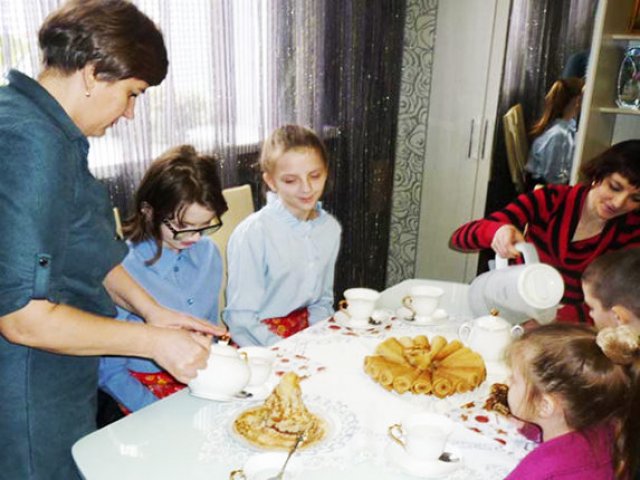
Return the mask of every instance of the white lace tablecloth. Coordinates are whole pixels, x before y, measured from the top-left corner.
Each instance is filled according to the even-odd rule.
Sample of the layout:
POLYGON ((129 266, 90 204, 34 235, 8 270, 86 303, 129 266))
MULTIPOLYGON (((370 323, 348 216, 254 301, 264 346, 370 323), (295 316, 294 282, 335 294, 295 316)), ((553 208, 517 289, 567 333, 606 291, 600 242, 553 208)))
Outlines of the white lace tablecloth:
MULTIPOLYGON (((447 447, 461 456, 460 469, 440 478, 456 479, 495 480, 503 478, 532 447, 504 418, 478 410, 492 382, 504 380, 505 368, 494 370, 488 367, 489 378, 477 390, 441 399, 431 396, 395 393, 387 391, 368 377, 363 370, 363 361, 384 338, 391 336, 442 335, 448 339, 456 338, 459 325, 470 318, 466 309, 459 306, 461 314, 451 316, 440 326, 418 327, 396 318, 379 327, 363 330, 347 329, 328 319, 273 346, 277 359, 269 385, 274 386, 285 372, 294 371, 304 378, 301 385, 307 407, 329 421, 329 434, 326 440, 296 454, 304 468, 303 479, 308 480, 330 479, 339 480, 366 478, 370 480, 415 479, 391 459, 387 427, 414 413, 431 411, 447 415, 457 423, 447 447)), ((79 440, 73 447, 73 456, 86 479, 92 480, 153 478, 157 479, 226 480, 231 470, 241 467, 249 458, 259 452, 234 434, 230 425, 240 412, 257 403, 251 401, 215 402, 194 397, 184 390, 79 440)), ((452 284, 458 298, 448 298, 446 306, 450 311, 464 299, 464 284, 452 284)), ((389 290, 387 307, 392 309, 403 291, 397 286, 389 290)))

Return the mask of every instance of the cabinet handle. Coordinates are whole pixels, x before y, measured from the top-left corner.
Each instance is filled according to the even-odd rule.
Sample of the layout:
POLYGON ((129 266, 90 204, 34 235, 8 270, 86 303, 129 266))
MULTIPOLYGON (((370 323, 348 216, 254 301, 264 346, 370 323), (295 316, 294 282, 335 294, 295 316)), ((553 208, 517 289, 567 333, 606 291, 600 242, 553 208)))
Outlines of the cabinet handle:
POLYGON ((470 133, 469 137, 468 152, 468 158, 471 158, 472 145, 473 141, 474 125, 474 120, 472 117, 471 122, 470 133))
POLYGON ((488 119, 485 119, 484 128, 484 132, 481 150, 481 157, 479 158, 484 159, 485 157, 485 150, 487 134, 488 126, 488 119))

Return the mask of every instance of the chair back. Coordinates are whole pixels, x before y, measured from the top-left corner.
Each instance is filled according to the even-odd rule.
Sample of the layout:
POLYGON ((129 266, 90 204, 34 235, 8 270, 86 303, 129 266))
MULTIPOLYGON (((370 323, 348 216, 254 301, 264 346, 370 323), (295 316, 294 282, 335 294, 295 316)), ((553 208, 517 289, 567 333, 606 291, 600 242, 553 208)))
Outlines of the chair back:
POLYGON ((527 160, 529 147, 527 137, 522 107, 520 104, 516 104, 507 111, 503 118, 503 124, 508 162, 511 178, 518 192, 525 192, 525 167, 527 160))
POLYGON ((220 292, 219 305, 220 313, 225 305, 225 295, 227 280, 227 257, 226 253, 228 241, 232 232, 241 221, 254 212, 254 206, 251 188, 249 184, 224 189, 222 193, 228 205, 229 209, 222 217, 223 225, 220 229, 209 237, 217 244, 221 254, 223 263, 223 274, 220 292))

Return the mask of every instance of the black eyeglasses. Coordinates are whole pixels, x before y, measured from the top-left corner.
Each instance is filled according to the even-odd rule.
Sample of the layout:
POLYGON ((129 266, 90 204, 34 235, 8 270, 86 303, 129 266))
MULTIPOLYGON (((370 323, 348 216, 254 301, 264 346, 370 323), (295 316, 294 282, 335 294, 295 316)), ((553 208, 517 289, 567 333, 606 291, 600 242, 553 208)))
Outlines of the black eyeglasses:
POLYGON ((163 219, 162 222, 171 232, 174 240, 181 241, 194 235, 199 234, 203 236, 212 234, 219 230, 223 226, 223 222, 218 218, 218 223, 204 227, 195 229, 191 229, 177 230, 173 227, 168 219, 163 219))

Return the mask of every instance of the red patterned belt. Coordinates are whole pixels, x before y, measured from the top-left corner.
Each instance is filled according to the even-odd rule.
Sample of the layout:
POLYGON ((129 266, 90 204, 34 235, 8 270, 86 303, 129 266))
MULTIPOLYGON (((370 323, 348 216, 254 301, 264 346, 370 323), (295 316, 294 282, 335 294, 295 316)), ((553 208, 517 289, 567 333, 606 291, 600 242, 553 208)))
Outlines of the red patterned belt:
POLYGON ((262 320, 262 323, 266 324, 270 331, 281 337, 286 338, 308 327, 309 325, 309 313, 307 307, 303 307, 296 310, 283 317, 270 318, 262 320))
MULTIPOLYGON (((186 385, 178 381, 167 372, 148 373, 142 372, 137 372, 129 370, 130 375, 135 378, 154 394, 157 398, 161 399, 173 394, 183 389, 186 385)), ((132 413, 122 405, 120 405, 121 410, 126 414, 132 413)))

